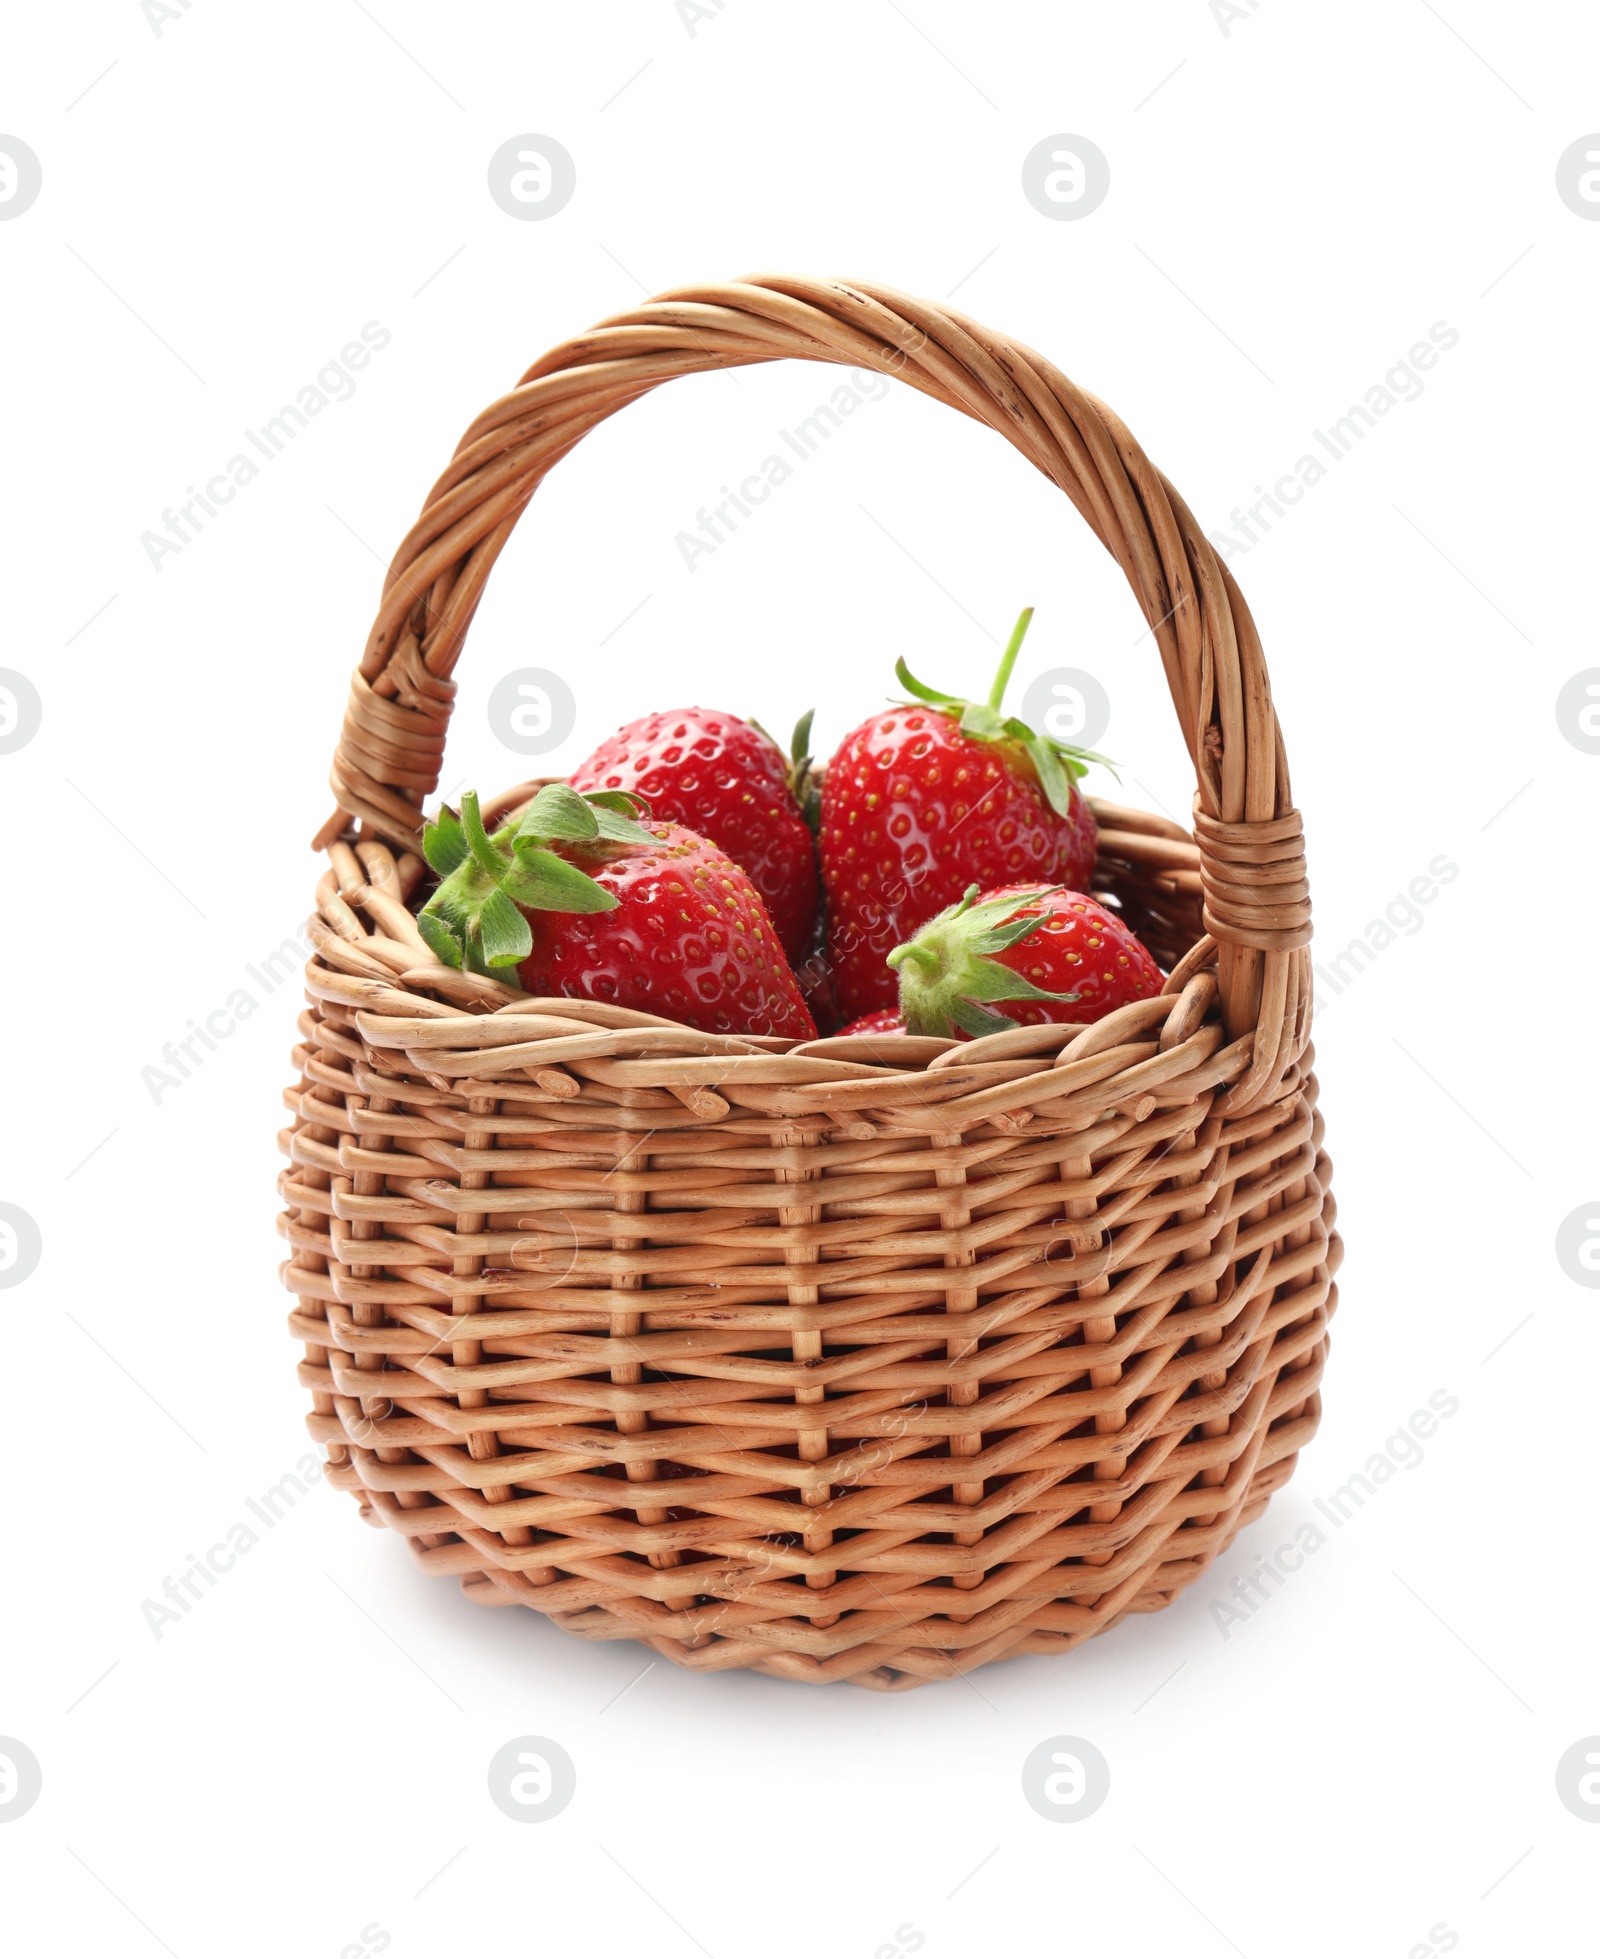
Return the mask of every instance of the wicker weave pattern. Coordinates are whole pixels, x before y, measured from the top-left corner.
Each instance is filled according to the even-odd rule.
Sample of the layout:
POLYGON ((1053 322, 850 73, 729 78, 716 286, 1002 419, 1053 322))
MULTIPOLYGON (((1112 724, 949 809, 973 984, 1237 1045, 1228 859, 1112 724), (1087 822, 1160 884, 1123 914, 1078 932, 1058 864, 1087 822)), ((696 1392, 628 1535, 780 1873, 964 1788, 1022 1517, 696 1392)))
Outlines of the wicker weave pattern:
POLYGON ((1303 843, 1256 636, 1241 597, 1182 503, 1112 415, 1035 354, 943 309, 867 285, 767 278, 667 295, 556 350, 471 427, 393 563, 332 772, 339 809, 328 824, 283 1190, 294 1330, 333 1480, 480 1603, 529 1605, 580 1636, 641 1639, 681 1664, 899 1689, 1017 1652, 1056 1651, 1177 1594, 1262 1507, 1314 1430, 1339 1251, 1309 1060, 1309 905, 1303 843), (409 915, 420 804, 437 782, 460 647, 489 568, 542 475, 596 422, 673 374, 790 355, 881 368, 997 428, 1064 489, 1127 573, 1160 650, 1197 775, 1196 833, 1104 803, 1097 878, 1171 972, 1165 991, 1088 1028, 1030 1027, 971 1043, 738 1040, 591 1003, 532 999, 436 965, 409 915))

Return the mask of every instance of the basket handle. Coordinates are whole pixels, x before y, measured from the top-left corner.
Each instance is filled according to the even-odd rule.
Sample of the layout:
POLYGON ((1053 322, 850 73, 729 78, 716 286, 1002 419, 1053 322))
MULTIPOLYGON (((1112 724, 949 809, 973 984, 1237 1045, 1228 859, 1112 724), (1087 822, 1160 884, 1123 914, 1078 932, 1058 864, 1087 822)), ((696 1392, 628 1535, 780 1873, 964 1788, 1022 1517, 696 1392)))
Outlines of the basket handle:
POLYGON ((885 372, 997 430, 1065 493, 1124 572, 1155 639, 1198 785, 1194 812, 1207 928, 1218 943, 1223 1016, 1233 1037, 1255 1032, 1254 1066, 1229 1099, 1240 1109, 1290 1073, 1310 1029, 1310 911, 1302 834, 1258 635, 1242 594, 1183 501, 1113 412, 1036 353, 946 307, 865 282, 765 275, 669 291, 555 348, 471 424, 391 562, 376 619, 354 679, 330 779, 339 807, 315 840, 321 848, 357 817, 365 832, 414 850, 423 800, 437 787, 455 688, 451 677, 490 569, 546 473, 592 428, 625 405, 677 375, 794 357, 885 372))

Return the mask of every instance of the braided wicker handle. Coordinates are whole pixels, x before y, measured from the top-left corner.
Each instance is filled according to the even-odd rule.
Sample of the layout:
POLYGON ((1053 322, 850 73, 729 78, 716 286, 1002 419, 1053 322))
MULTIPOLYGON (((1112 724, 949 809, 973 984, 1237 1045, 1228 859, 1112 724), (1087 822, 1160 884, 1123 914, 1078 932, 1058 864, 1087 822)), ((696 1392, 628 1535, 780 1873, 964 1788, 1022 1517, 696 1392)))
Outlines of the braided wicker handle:
POLYGON ((1184 502, 1112 412, 1033 351, 945 307, 869 283, 762 275, 668 292, 552 350, 469 427, 391 563, 377 617, 354 680, 331 778, 339 809, 316 839, 319 848, 341 834, 351 818, 401 848, 417 847, 421 803, 437 786, 455 688, 451 676, 490 569, 545 474, 592 428, 626 404, 680 374, 794 357, 887 372, 1000 432, 1065 493, 1124 572, 1156 641, 1197 780, 1195 823, 1208 930, 1217 943, 1223 1012, 1231 1036, 1256 1033, 1254 1065, 1232 1100, 1243 1107, 1281 1081, 1306 1044, 1310 1005, 1310 912, 1302 834, 1258 635, 1243 597, 1184 502))

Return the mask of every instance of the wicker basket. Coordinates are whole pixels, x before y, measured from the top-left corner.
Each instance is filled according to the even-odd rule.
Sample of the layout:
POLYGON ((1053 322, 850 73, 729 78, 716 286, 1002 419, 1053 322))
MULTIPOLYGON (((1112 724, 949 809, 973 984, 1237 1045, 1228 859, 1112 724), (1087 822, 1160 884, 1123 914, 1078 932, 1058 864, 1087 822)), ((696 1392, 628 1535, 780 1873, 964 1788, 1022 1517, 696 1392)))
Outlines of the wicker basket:
POLYGON ((765 277, 667 293, 552 351, 470 427, 396 556, 351 694, 332 775, 339 808, 315 841, 325 849, 282 1185, 292 1322, 331 1480, 477 1603, 529 1606, 580 1637, 639 1640, 681 1665, 898 1690, 1019 1653, 1057 1652, 1177 1596, 1264 1506, 1315 1429, 1339 1252, 1309 1060, 1310 920, 1302 837, 1257 635, 1241 595, 1183 502, 1115 416, 1038 355, 946 308, 865 283, 765 277), (974 1041, 744 1041, 593 1003, 531 998, 435 963, 412 920, 421 803, 438 782, 458 655, 489 570, 543 476, 591 427, 672 376, 782 357, 880 369, 994 428, 1064 491, 1127 575, 1159 650, 1198 782, 1194 831, 1104 803, 1096 889, 1112 893, 1170 974, 1163 992, 1087 1028, 1029 1027, 974 1041))

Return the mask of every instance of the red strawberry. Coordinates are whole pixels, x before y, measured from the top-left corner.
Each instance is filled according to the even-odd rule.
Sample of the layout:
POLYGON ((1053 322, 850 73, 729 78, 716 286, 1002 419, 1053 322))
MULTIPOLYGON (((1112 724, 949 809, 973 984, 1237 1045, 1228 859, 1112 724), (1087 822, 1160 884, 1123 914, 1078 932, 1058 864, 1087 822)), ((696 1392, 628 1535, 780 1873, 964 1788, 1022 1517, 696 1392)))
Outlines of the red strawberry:
POLYGON ((814 839, 805 815, 810 715, 796 728, 792 765, 764 730, 731 714, 691 707, 646 715, 622 727, 573 772, 570 784, 580 792, 622 790, 644 799, 656 819, 680 823, 719 846, 744 869, 766 903, 788 959, 798 966, 811 948, 820 913, 814 839))
POLYGON ((898 969, 902 1013, 909 1031, 926 1035, 984 1035, 1030 1022, 1093 1023, 1124 1004, 1158 994, 1164 981, 1148 950, 1124 923, 1093 900, 1067 889, 1032 884, 1005 887, 980 896, 975 885, 954 905, 889 955, 889 965, 898 969), (1004 1001, 1012 1006, 1012 1017, 991 1012, 983 1003, 1004 1001))
POLYGON ((796 980, 820 1033, 831 1034, 839 1028, 841 1017, 838 1007, 832 965, 824 947, 819 942, 805 960, 793 966, 796 980))
POLYGON ((829 935, 841 1011, 850 1018, 894 1003, 897 992, 885 956, 976 881, 982 888, 1030 878, 1084 888, 1090 882, 1097 842, 1096 823, 1074 780, 1096 756, 1044 737, 1002 712, 1001 701, 1033 611, 1020 616, 986 703, 972 703, 925 688, 899 660, 896 675, 916 700, 876 715, 847 736, 828 766, 822 787, 820 841, 829 935))
POLYGON ((642 825, 633 819, 636 800, 617 792, 584 797, 563 784, 541 789, 518 822, 487 836, 475 795, 464 796, 459 818, 447 808, 425 832, 424 851, 441 882, 418 916, 418 927, 437 956, 450 965, 501 974, 514 965, 523 988, 535 994, 595 999, 672 1018, 703 1031, 811 1038, 816 1031, 759 895, 745 873, 715 845, 675 823, 642 825))
POLYGON ((903 1035, 907 1031, 905 1023, 898 1009, 879 1009, 858 1018, 840 1030, 840 1037, 863 1035, 903 1035))

